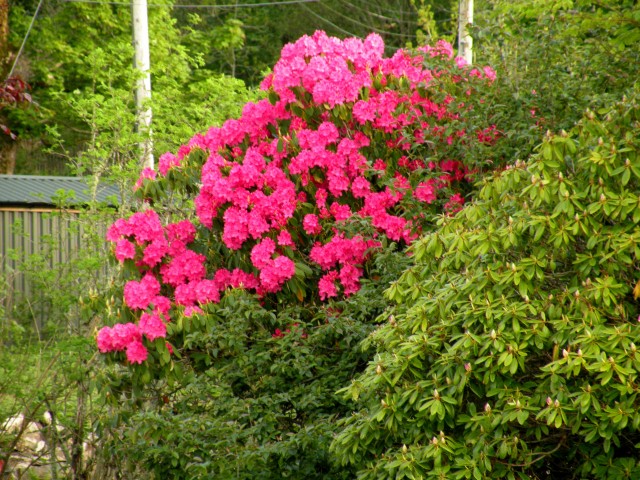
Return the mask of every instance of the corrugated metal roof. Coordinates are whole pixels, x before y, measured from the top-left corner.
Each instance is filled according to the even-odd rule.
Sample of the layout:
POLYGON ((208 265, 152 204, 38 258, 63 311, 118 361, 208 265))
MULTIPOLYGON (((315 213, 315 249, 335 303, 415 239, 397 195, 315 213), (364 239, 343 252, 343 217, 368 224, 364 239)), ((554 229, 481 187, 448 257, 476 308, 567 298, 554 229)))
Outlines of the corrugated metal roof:
MULTIPOLYGON (((73 200, 69 200, 72 205, 84 204, 90 201, 89 188, 85 180, 79 177, 42 176, 20 175, 0 175, 0 205, 56 205, 55 199, 60 197, 60 191, 73 192, 73 200)), ((120 196, 117 187, 111 185, 99 184, 97 192, 97 200, 102 202, 107 201, 108 197, 116 196, 119 200, 120 196)))

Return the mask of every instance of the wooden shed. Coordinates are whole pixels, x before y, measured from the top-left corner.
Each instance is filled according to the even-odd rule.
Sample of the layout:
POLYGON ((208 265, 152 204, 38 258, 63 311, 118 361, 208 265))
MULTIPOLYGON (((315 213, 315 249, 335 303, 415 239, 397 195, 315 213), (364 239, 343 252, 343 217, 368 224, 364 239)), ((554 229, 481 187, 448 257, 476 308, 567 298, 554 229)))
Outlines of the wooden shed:
MULTIPOLYGON (((50 306, 46 300, 52 292, 42 291, 42 283, 33 280, 34 274, 45 274, 47 269, 63 266, 78 255, 83 246, 85 235, 82 225, 78 221, 79 208, 91 201, 89 186, 82 178, 70 177, 13 175, 0 175, 0 277, 0 309, 4 310, 6 315, 11 315, 17 305, 26 305, 25 310, 40 325, 48 318, 50 306), (31 277, 23 272, 29 268, 32 272, 31 277)), ((117 187, 110 185, 99 185, 95 192, 96 200, 114 205, 118 203, 119 193, 117 187)))

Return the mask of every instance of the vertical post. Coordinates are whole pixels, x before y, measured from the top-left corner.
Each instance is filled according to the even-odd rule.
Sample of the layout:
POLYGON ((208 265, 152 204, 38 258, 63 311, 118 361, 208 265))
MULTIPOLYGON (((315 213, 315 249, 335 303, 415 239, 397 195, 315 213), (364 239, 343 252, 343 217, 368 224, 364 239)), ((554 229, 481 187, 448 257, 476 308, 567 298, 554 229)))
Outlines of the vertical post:
POLYGON ((9 0, 0 0, 0 70, 1 80, 6 79, 6 68, 9 64, 10 58, 9 35, 9 25, 8 21, 9 17, 9 0))
POLYGON ((141 155, 141 163, 144 168, 154 168, 154 163, 151 125, 152 111, 149 102, 151 95, 150 60, 147 4, 147 0, 132 0, 132 14, 134 54, 134 67, 140 72, 136 84, 136 104, 137 114, 136 123, 138 131, 145 136, 145 140, 139 144, 141 155))
POLYGON ((467 64, 471 65, 473 60, 472 55, 472 51, 473 39, 469 33, 468 26, 473 24, 473 9, 474 7, 473 0, 459 0, 458 38, 458 55, 466 60, 467 64))

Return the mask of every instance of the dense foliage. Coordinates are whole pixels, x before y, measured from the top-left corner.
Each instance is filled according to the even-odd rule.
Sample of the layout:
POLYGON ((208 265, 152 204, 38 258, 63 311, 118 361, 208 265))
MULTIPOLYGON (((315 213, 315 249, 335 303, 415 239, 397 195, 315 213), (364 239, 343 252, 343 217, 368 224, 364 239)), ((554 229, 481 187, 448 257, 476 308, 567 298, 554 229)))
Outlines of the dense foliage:
POLYGON ((345 428, 332 447, 343 462, 358 465, 362 478, 541 478, 636 478, 640 472, 636 449, 640 439, 637 388, 639 363, 638 290, 640 195, 639 97, 637 90, 632 97, 597 113, 589 112, 571 132, 547 136, 535 156, 526 162, 519 161, 484 181, 477 200, 463 209, 455 218, 442 217, 438 229, 423 236, 411 249, 416 261, 385 294, 398 305, 383 314, 383 324, 367 342, 377 348, 376 358, 344 393, 362 404, 359 412, 345 421, 345 428))

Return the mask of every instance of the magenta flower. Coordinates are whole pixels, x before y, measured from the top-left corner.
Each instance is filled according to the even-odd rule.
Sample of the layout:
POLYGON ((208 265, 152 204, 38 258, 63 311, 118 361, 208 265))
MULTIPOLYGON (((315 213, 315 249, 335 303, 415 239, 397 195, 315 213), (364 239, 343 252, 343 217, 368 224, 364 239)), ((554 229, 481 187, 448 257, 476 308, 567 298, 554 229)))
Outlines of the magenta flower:
POLYGON ((143 313, 139 321, 138 325, 141 333, 147 337, 151 342, 157 338, 164 338, 166 335, 166 326, 162 319, 157 314, 153 314, 143 313))
POLYGON ((317 235, 322 232, 322 228, 319 224, 318 217, 313 214, 306 214, 303 220, 303 227, 306 233, 310 235, 317 235))
POLYGON ((136 363, 140 364, 148 359, 148 352, 146 348, 140 340, 135 340, 127 345, 126 350, 126 354, 127 358, 130 363, 136 363))

